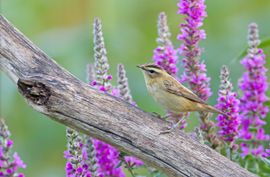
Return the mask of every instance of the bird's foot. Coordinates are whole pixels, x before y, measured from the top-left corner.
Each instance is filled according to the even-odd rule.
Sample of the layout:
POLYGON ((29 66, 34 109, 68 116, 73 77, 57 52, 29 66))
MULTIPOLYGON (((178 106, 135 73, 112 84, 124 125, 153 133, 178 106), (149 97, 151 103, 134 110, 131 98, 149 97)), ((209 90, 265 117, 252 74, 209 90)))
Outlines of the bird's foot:
POLYGON ((158 119, 162 119, 162 116, 158 113, 154 112, 150 113, 155 117, 160 118, 158 119))
POLYGON ((162 116, 158 113, 154 112, 152 112, 152 115, 160 119, 164 119, 163 120, 168 118, 170 116, 168 115, 162 116))
POLYGON ((176 123, 171 123, 172 125, 166 128, 166 130, 161 131, 159 134, 159 135, 164 134, 170 133, 176 130, 178 126, 182 123, 182 120, 180 120, 176 123))

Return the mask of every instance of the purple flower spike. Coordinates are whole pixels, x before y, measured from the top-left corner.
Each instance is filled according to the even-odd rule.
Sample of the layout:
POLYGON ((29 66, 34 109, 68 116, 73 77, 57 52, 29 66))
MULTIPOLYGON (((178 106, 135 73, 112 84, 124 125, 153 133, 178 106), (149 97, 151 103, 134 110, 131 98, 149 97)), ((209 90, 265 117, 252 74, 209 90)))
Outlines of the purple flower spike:
POLYGON ((237 93, 233 92, 233 87, 229 79, 229 71, 227 67, 223 66, 221 70, 221 73, 220 78, 221 82, 219 91, 219 95, 218 100, 217 98, 218 103, 216 106, 217 108, 227 114, 229 117, 222 115, 218 115, 217 120, 217 125, 218 125, 220 129, 218 133, 221 138, 222 139, 230 145, 233 145, 230 143, 233 143, 235 139, 238 135, 239 117, 239 105, 240 101, 237 99, 236 94, 237 93))
POLYGON ((26 166, 22 160, 21 159, 17 152, 15 152, 11 157, 11 152, 10 152, 13 145, 13 141, 10 138, 10 133, 8 129, 8 128, 4 122, 4 120, 0 119, 0 176, 6 177, 7 176, 19 176, 24 177, 24 174, 22 173, 17 173, 17 170, 20 168, 26 168, 26 166))
POLYGON ((129 103, 131 104, 135 104, 135 102, 134 102, 130 93, 130 91, 128 83, 128 79, 126 75, 126 71, 123 64, 118 64, 117 77, 118 87, 119 93, 119 97, 123 99, 129 103))
MULTIPOLYGON (((177 74, 178 70, 177 65, 178 61, 177 50, 175 50, 172 43, 170 39, 171 35, 169 28, 167 24, 167 18, 165 13, 161 12, 158 19, 158 26, 157 24, 158 30, 158 36, 157 40, 158 46, 154 51, 153 59, 155 63, 156 64, 160 66, 164 69, 171 75, 177 79, 177 74)), ((176 123, 180 121, 181 119, 180 127, 179 125, 180 130, 185 128, 187 124, 185 119, 184 118, 184 114, 176 114, 169 112, 167 113, 172 121, 176 123)))
POLYGON ((264 65, 265 65, 265 56, 262 49, 259 49, 258 46, 260 43, 258 29, 257 24, 253 23, 249 25, 248 43, 249 45, 248 54, 241 62, 245 69, 245 71, 240 81, 239 82, 239 86, 243 94, 240 100, 241 101, 240 108, 240 112, 242 127, 241 125, 240 137, 242 138, 243 142, 241 146, 242 148, 242 155, 245 156, 249 154, 253 154, 255 156, 266 156, 266 152, 267 153, 262 145, 262 142, 270 140, 269 135, 266 135, 262 127, 266 122, 262 120, 267 115, 268 109, 264 104, 267 100, 266 93, 268 86, 266 74, 267 70, 264 65), (248 142, 252 141, 252 143, 248 142))
POLYGON ((125 177, 125 175, 121 166, 119 167, 116 166, 120 163, 119 156, 119 151, 115 148, 110 145, 103 142, 95 139, 93 142, 96 150, 96 155, 97 161, 99 165, 98 172, 104 176, 117 177, 125 177))
POLYGON ((96 87, 99 90, 103 92, 111 91, 112 88, 110 82, 108 81, 112 80, 112 76, 110 75, 108 75, 109 66, 107 56, 107 52, 105 46, 102 30, 102 26, 101 22, 97 17, 94 21, 93 27, 94 27, 93 33, 94 35, 94 48, 95 68, 95 72, 94 74, 96 78, 96 80, 93 80, 91 85, 96 87))
POLYGON ((203 40, 206 36, 205 31, 199 28, 202 26, 204 18, 207 16, 205 9, 206 7, 203 0, 181 0, 178 4, 179 9, 178 13, 184 15, 186 23, 180 24, 181 30, 181 34, 179 34, 178 39, 183 42, 179 50, 180 54, 184 57, 182 61, 184 68, 184 72, 182 78, 182 82, 188 82, 192 90, 202 99, 206 101, 212 94, 209 85, 210 78, 206 74, 206 67, 204 63, 199 61, 201 54, 202 49, 199 46, 199 41, 203 40))
MULTIPOLYGON (((180 24, 181 32, 178 36, 178 40, 183 41, 179 49, 179 53, 183 56, 182 62, 184 69, 181 80, 183 82, 187 82, 194 93, 198 96, 206 102, 212 94, 210 87, 210 78, 206 76, 207 71, 206 66, 200 59, 202 50, 199 46, 200 41, 206 38, 205 30, 199 28, 203 25, 203 20, 207 15, 206 10, 205 12, 206 7, 203 0, 181 0, 178 4, 179 9, 178 13, 184 15, 185 23, 180 24)), ((200 112, 200 117, 201 123, 200 127, 204 133, 204 138, 208 140, 213 148, 217 147, 220 143, 214 132, 214 124, 209 118, 209 113, 205 112, 200 112)))
MULTIPOLYGON (((117 76, 118 88, 119 94, 118 98, 119 97, 131 104, 136 105, 136 103, 134 102, 130 93, 130 91, 128 83, 128 79, 126 75, 126 71, 124 65, 122 64, 118 64, 117 76)), ((128 166, 127 167, 127 168, 131 168, 130 170, 134 167, 142 166, 144 164, 143 161, 140 160, 135 157, 131 156, 125 156, 124 159, 128 166)))
MULTIPOLYGON (((104 177, 108 176, 113 177, 125 177, 122 166, 117 167, 120 161, 119 158, 119 151, 112 146, 106 143, 96 139, 89 139, 85 141, 88 143, 85 143, 88 149, 85 153, 87 164, 91 167, 89 167, 93 174, 97 176, 104 177)), ((115 96, 119 96, 119 89, 113 88, 110 82, 112 80, 112 76, 108 74, 109 66, 102 30, 101 20, 95 18, 94 25, 94 48, 95 64, 95 68, 91 65, 88 66, 88 78, 92 80, 90 83, 94 83, 96 84, 91 84, 93 87, 102 92, 108 93, 115 96)))
POLYGON ((176 77, 178 69, 176 65, 178 60, 177 53, 177 52, 174 48, 170 40, 170 38, 171 34, 170 34, 168 25, 167 24, 167 18, 165 13, 163 12, 161 13, 160 14, 158 20, 158 34, 159 36, 157 40, 158 45, 159 45, 154 51, 153 59, 155 63, 163 68, 170 74, 176 77))
POLYGON ((82 149, 82 154, 83 160, 86 162, 83 165, 83 169, 85 170, 89 170, 86 172, 86 176, 91 176, 91 173, 94 176, 99 176, 97 170, 99 166, 97 162, 96 153, 95 147, 93 142, 94 140, 88 136, 86 135, 84 135, 84 145, 82 149))
POLYGON ((82 141, 81 137, 78 132, 70 128, 67 128, 66 131, 67 140, 68 142, 67 147, 67 151, 64 152, 64 156, 67 160, 66 167, 66 176, 69 177, 82 176, 86 174, 87 170, 86 168, 85 172, 82 167, 83 167, 85 163, 83 158, 82 157, 82 141))

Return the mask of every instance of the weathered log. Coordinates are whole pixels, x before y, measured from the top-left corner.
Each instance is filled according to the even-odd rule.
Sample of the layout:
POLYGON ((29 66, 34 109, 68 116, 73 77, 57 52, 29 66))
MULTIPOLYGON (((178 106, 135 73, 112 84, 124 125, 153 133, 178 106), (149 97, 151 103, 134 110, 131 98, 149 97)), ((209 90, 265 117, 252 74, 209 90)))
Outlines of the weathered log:
POLYGON ((174 132, 167 134, 159 134, 162 128, 168 126, 166 122, 160 119, 154 117, 138 108, 110 95, 100 93, 78 79, 61 67, 31 42, 2 16, 0 18, 0 38, 1 42, 0 51, 0 66, 2 71, 6 72, 9 77, 17 84, 19 92, 34 109, 46 115, 52 119, 86 134, 102 140, 115 146, 120 150, 138 157, 148 164, 162 170, 170 176, 198 176, 202 177, 211 176, 223 177, 234 176, 245 177, 254 175, 242 168, 237 164, 229 160, 208 147, 193 140, 184 133, 174 132))

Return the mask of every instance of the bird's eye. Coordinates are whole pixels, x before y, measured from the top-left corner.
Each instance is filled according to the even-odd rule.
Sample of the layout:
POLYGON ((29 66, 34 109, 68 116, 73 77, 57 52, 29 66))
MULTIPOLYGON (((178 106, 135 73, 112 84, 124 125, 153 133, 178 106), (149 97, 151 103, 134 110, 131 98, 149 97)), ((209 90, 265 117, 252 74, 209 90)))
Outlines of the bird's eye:
POLYGON ((149 71, 151 74, 156 72, 153 70, 149 70, 149 71))

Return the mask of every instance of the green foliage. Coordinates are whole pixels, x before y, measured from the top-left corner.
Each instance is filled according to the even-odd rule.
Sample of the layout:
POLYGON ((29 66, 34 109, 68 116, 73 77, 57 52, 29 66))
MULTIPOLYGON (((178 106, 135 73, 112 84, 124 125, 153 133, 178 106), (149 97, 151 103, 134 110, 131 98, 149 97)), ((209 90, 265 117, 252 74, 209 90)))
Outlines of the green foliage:
POLYGON ((259 175, 261 177, 268 177, 270 173, 270 160, 265 158, 257 158, 251 155, 249 155, 244 158, 240 157, 238 157, 237 161, 241 166, 254 173, 259 175))

